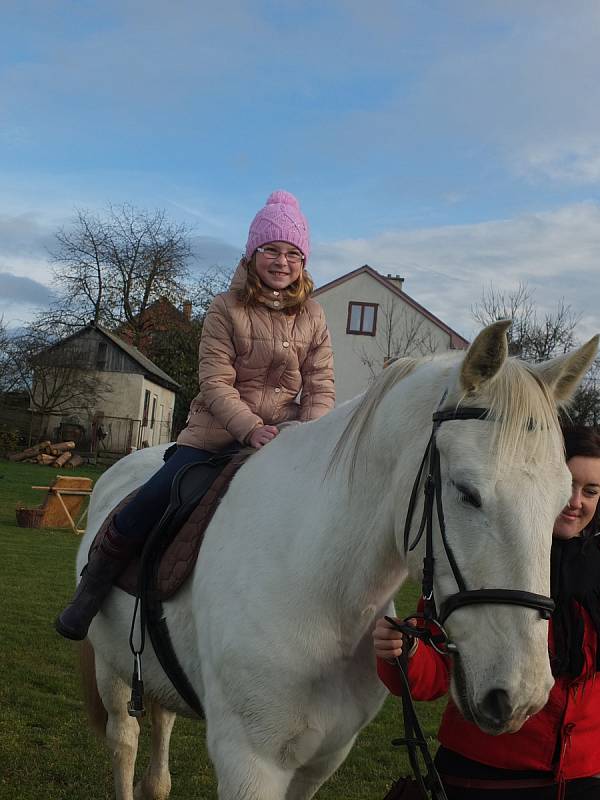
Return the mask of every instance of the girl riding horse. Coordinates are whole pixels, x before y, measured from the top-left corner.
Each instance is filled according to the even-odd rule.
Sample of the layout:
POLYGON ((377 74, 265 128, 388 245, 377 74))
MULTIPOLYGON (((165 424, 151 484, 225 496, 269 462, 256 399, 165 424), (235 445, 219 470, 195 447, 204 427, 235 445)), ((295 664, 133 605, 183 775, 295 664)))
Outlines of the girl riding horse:
POLYGON ((313 283, 305 268, 310 252, 308 224, 295 197, 286 191, 273 192, 250 226, 245 255, 240 261, 229 291, 216 296, 204 321, 199 351, 199 392, 192 402, 186 428, 179 434, 176 451, 139 491, 133 500, 114 517, 100 547, 94 552, 84 570, 74 598, 55 621, 56 631, 68 639, 84 640, 90 624, 116 580, 134 555, 141 551, 149 533, 167 507, 174 475, 185 465, 206 460, 215 452, 237 449, 241 444, 259 449, 277 437, 281 423, 297 420, 303 422, 317 419, 333 408, 335 402, 332 349, 322 306, 312 299, 313 283))

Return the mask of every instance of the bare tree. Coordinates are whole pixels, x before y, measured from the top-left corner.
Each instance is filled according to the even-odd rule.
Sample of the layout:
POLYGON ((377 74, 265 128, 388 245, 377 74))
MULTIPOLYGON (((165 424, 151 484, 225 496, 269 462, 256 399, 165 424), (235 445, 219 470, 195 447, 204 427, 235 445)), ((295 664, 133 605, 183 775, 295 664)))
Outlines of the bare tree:
POLYGON ((4 322, 4 318, 0 316, 0 394, 4 394, 12 389, 12 371, 9 360, 8 351, 10 338, 4 322))
POLYGON ((600 427, 600 358, 597 358, 585 379, 578 389, 567 411, 563 413, 565 419, 575 424, 582 425, 591 425, 596 427, 600 427))
POLYGON ((438 345, 430 329, 422 317, 403 313, 398 304, 389 299, 385 304, 379 306, 377 317, 377 330, 374 339, 376 353, 370 352, 367 347, 363 347, 360 354, 361 361, 368 369, 373 380, 380 372, 383 366, 392 360, 406 356, 421 356, 435 352, 438 345))
POLYGON ((108 259, 109 236, 106 222, 96 215, 84 210, 78 210, 72 229, 61 228, 56 234, 56 244, 52 254, 54 263, 53 274, 60 293, 56 306, 51 309, 51 315, 61 317, 64 325, 78 327, 90 321, 98 323, 109 313, 110 305, 105 288, 110 279, 110 267, 108 259))
MULTIPOLYGON (((480 302, 471 307, 473 318, 483 326, 500 319, 512 319, 512 325, 508 332, 510 354, 532 362, 540 362, 571 350, 577 343, 575 329, 580 317, 561 299, 553 310, 540 317, 535 308, 533 292, 526 284, 521 283, 513 292, 504 293, 491 286, 483 292, 480 302)), ((563 414, 566 419, 578 424, 595 425, 600 424, 600 362, 597 360, 577 391, 568 411, 563 414)))
POLYGON ((196 316, 200 318, 204 317, 215 296, 219 293, 226 291, 230 286, 233 275, 233 271, 222 267, 213 267, 195 276, 188 290, 188 297, 196 311, 196 316))
POLYGON ((189 292, 188 262, 190 251, 186 226, 169 222, 164 211, 146 212, 126 204, 119 208, 110 205, 102 217, 87 211, 78 211, 73 227, 58 231, 53 254, 54 274, 60 295, 54 305, 39 321, 52 328, 60 327, 63 333, 80 327, 91 320, 113 327, 126 323, 132 333, 133 343, 137 345, 142 336, 146 309, 161 296, 177 302, 189 292))
POLYGON ((507 293, 497 290, 492 286, 483 292, 480 302, 470 308, 475 320, 484 326, 501 319, 512 319, 512 325, 508 332, 510 354, 515 355, 527 361, 540 362, 572 349, 576 343, 575 330, 579 318, 563 300, 559 301, 554 311, 545 313, 542 317, 538 317, 533 298, 533 292, 526 284, 520 283, 517 289, 507 293))

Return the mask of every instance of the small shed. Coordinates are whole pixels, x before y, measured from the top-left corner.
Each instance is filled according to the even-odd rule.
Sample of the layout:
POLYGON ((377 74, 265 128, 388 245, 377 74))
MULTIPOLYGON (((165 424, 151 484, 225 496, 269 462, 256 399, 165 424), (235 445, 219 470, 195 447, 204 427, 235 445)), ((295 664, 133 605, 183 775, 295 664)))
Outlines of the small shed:
MULTIPOLYGON (((38 359, 40 372, 71 369, 71 384, 65 377, 63 393, 67 396, 74 381, 86 386, 79 403, 73 400, 65 412, 66 403, 57 402, 48 424, 48 433, 63 439, 65 434, 77 441, 78 448, 116 453, 125 453, 142 446, 151 446, 170 441, 175 397, 179 384, 135 347, 97 323, 91 323, 49 348, 38 359)), ((34 392, 43 390, 37 378, 34 392)))

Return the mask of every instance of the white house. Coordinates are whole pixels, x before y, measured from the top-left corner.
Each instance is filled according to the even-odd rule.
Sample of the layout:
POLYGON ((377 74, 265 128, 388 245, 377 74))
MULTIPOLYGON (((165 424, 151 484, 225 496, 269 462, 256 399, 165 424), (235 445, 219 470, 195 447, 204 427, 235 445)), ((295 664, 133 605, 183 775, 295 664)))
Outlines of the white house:
POLYGON ((99 324, 91 323, 45 351, 38 361, 34 398, 42 408, 41 395, 51 383, 54 393, 53 403, 54 409, 49 415, 49 430, 58 429, 55 435, 66 438, 81 438, 77 445, 101 452, 124 453, 141 446, 161 444, 170 441, 175 395, 180 385, 137 349, 99 324))
POLYGON ((389 275, 385 277, 367 264, 318 288, 313 295, 324 309, 331 334, 334 353, 337 403, 343 402, 364 391, 383 367, 386 359, 410 355, 421 355, 453 349, 466 349, 468 341, 404 292, 402 277, 389 275))

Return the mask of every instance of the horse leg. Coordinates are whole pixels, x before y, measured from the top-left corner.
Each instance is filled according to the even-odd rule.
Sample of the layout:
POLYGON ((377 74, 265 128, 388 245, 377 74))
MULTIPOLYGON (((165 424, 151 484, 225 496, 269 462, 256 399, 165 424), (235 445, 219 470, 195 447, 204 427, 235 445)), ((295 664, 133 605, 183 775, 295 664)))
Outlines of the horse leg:
POLYGON ((168 800, 171 788, 171 778, 169 770, 169 746, 171 734, 176 717, 175 713, 167 710, 156 702, 152 700, 151 709, 151 755, 149 764, 141 781, 136 785, 134 793, 134 800, 168 800))
POLYGON ((218 800, 285 800, 287 788, 292 774, 277 765, 275 761, 253 750, 247 734, 237 720, 229 715, 227 721, 231 727, 228 731, 224 727, 218 734, 208 726, 207 733, 208 749, 216 771, 218 782, 218 800))
POLYGON ((338 768, 346 758, 354 743, 355 736, 350 742, 338 750, 326 755, 316 757, 306 764, 296 770, 285 795, 285 800, 309 800, 314 796, 321 786, 338 768))
POLYGON ((119 677, 96 655, 96 673, 99 693, 108 715, 106 727, 106 740, 111 752, 116 800, 134 800, 133 791, 133 783, 139 733, 139 725, 136 719, 128 715, 127 705, 130 695, 130 687, 119 677))

